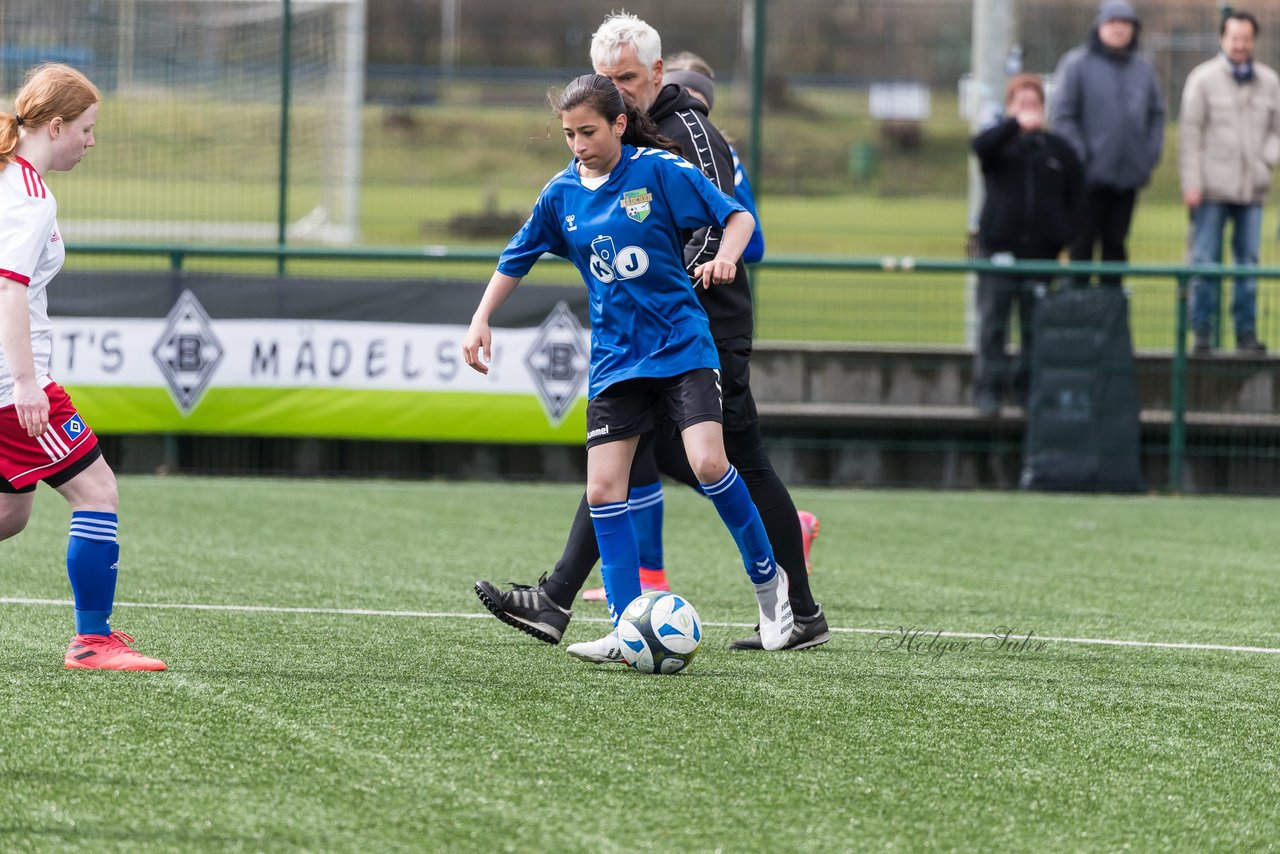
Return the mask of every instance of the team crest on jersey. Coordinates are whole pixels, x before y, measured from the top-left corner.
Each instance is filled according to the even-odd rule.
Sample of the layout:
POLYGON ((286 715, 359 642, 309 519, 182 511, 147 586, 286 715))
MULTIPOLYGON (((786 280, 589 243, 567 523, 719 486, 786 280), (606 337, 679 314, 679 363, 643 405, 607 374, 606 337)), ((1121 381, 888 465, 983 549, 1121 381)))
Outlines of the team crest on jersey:
POLYGON ((637 190, 625 191, 619 204, 626 210, 628 217, 637 222, 643 222, 650 212, 653 195, 644 187, 637 190))
POLYGON ((68 442, 74 443, 77 440, 86 432, 86 427, 81 417, 77 414, 61 425, 61 430, 68 442))

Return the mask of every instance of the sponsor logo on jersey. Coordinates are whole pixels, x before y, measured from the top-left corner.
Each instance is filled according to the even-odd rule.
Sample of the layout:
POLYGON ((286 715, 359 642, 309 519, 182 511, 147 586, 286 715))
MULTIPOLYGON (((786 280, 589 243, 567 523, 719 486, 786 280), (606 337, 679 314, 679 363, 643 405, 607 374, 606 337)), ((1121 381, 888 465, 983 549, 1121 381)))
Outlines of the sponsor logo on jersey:
POLYGON ((637 222, 643 222, 650 212, 653 196, 645 187, 637 190, 625 191, 619 203, 625 210, 628 217, 637 222))
POLYGON ((649 259, 647 253, 640 247, 632 245, 625 246, 620 250, 615 250, 612 238, 606 235, 601 235, 591 242, 592 256, 589 260, 589 266, 596 279, 607 285, 617 279, 630 279, 643 275, 649 268, 649 259))

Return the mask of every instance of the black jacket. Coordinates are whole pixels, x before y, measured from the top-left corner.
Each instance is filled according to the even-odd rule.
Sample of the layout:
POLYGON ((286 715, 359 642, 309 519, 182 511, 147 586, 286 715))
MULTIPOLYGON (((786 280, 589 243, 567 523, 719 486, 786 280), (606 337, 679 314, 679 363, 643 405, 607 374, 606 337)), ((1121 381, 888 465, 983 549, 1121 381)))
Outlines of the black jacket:
MULTIPOLYGON (((706 106, 677 84, 667 84, 662 88, 648 113, 662 134, 679 143, 686 159, 698 167, 731 200, 734 196, 734 168, 728 144, 709 120, 706 106)), ((695 289, 709 318, 712 335, 716 340, 751 334, 753 325, 751 290, 745 265, 739 259, 733 283, 714 285, 707 289, 695 282, 695 289)), ((686 270, 691 275, 697 266, 714 258, 719 247, 723 229, 704 227, 686 236, 685 249, 686 270)))
POLYGON ((980 161, 985 183, 985 200, 979 221, 979 243, 985 253, 1009 252, 1019 259, 1052 259, 1071 241, 1083 194, 1083 170, 1073 148, 1064 138, 1045 130, 1022 134, 1016 119, 1010 117, 973 137, 970 145, 980 161))

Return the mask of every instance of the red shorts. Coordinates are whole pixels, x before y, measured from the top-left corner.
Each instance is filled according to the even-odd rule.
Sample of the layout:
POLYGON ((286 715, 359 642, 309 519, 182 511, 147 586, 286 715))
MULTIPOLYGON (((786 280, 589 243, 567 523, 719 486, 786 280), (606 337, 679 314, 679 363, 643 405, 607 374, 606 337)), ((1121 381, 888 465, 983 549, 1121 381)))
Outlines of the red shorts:
POLYGON ((65 389, 56 383, 49 383, 44 389, 50 401, 49 425, 43 435, 32 439, 18 421, 15 405, 0 408, 0 474, 14 490, 19 490, 56 475, 73 466, 97 448, 98 443, 95 435, 77 412, 65 389))

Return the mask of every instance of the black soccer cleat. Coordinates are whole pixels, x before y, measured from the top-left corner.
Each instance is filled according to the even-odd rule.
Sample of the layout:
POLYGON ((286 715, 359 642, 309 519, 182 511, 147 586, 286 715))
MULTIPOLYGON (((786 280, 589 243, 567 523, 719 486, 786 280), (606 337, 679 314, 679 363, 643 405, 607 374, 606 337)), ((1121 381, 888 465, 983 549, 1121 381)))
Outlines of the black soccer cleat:
MULTIPOLYGON (((830 630, 820 605, 816 613, 807 617, 794 616, 792 632, 787 642, 781 649, 795 651, 812 648, 827 643, 830 639, 830 630)), ((730 642, 729 648, 735 650, 764 650, 758 628, 753 636, 730 642)))
POLYGON ((502 591, 488 581, 480 580, 473 586, 478 597, 487 609, 500 620, 546 643, 558 645, 573 613, 559 606, 542 590, 541 585, 546 579, 545 573, 535 586, 512 583, 510 591, 502 591))

